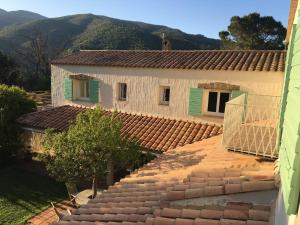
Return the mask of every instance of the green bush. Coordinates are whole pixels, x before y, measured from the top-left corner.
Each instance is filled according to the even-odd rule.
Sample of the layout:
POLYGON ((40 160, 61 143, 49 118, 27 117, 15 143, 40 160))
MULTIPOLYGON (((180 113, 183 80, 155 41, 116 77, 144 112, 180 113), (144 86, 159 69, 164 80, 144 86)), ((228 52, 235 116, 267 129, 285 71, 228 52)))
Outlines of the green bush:
POLYGON ((102 179, 106 176, 108 185, 112 185, 114 178, 114 173, 116 168, 127 168, 136 162, 140 153, 140 146, 135 142, 121 135, 122 122, 114 113, 109 116, 100 108, 96 108, 84 112, 77 115, 76 120, 72 122, 68 130, 59 133, 49 130, 47 131, 44 144, 45 150, 40 156, 41 160, 45 161, 48 172, 58 180, 70 183, 77 182, 84 179, 88 181, 94 181, 94 187, 102 179))
POLYGON ((1 84, 0 87, 0 165, 2 165, 6 162, 13 158, 20 145, 19 135, 21 130, 17 124, 15 120, 23 114, 31 112, 36 109, 36 104, 34 100, 22 89, 18 87, 14 86, 9 86, 1 84))

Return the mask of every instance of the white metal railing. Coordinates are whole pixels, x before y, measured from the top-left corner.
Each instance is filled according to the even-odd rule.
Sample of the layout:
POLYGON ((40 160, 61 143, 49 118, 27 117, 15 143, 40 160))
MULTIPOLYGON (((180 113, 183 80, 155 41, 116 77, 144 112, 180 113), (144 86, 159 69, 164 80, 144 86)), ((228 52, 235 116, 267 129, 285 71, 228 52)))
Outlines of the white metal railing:
POLYGON ((225 148, 235 151, 258 155, 266 157, 277 158, 278 156, 278 152, 276 148, 277 126, 279 113, 280 97, 276 96, 270 96, 248 95, 244 94, 226 103, 224 119, 223 144, 225 148))

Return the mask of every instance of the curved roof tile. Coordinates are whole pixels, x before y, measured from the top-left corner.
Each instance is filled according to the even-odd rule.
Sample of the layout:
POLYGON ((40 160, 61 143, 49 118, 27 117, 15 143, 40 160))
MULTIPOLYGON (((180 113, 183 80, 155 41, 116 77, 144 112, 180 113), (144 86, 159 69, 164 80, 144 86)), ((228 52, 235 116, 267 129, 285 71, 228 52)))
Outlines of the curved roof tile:
POLYGON ((144 68, 184 69, 211 70, 226 70, 249 71, 276 71, 283 72, 284 66, 285 51, 273 50, 203 50, 189 51, 177 50, 167 51, 133 50, 84 50, 53 60, 51 64, 58 65, 76 65, 99 66, 125 67, 144 68))
MULTIPOLYGON (((192 143, 221 133, 222 132, 222 128, 218 126, 205 124, 178 120, 142 115, 118 112, 117 114, 123 123, 122 134, 127 136, 131 139, 136 139, 140 142, 142 146, 154 151, 166 151, 183 145, 192 143)), ((58 131, 62 131, 67 129, 71 121, 75 119, 80 112, 84 112, 88 108, 66 105, 63 106, 41 111, 26 114, 20 117, 17 121, 24 127, 43 130, 48 128, 52 128, 58 131)), ((110 115, 111 111, 106 111, 105 115, 110 115)))

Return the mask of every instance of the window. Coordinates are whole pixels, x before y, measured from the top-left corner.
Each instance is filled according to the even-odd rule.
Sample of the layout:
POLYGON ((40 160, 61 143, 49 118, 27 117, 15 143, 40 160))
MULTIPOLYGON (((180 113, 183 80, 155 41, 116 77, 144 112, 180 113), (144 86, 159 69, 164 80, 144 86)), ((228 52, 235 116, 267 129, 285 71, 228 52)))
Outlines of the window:
POLYGON ((119 83, 119 100, 124 101, 128 100, 127 99, 127 84, 125 83, 119 83))
POLYGON ((210 91, 209 90, 208 97, 207 111, 209 114, 222 115, 223 115, 225 111, 225 106, 226 102, 228 102, 230 97, 230 93, 226 92, 210 91))
POLYGON ((160 91, 160 104, 167 105, 169 105, 170 99, 170 87, 168 86, 161 86, 160 91))
POLYGON ((74 88, 75 94, 75 99, 80 100, 89 100, 89 87, 90 89, 89 84, 89 80, 74 80, 75 90, 74 88))

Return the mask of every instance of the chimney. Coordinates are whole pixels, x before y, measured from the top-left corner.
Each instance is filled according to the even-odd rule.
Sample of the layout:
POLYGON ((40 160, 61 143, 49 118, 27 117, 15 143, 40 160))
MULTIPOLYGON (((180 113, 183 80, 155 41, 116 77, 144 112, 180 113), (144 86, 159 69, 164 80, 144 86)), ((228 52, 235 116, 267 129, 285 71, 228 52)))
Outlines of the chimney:
POLYGON ((167 39, 166 34, 164 31, 162 34, 162 50, 165 51, 171 50, 171 42, 167 39))

